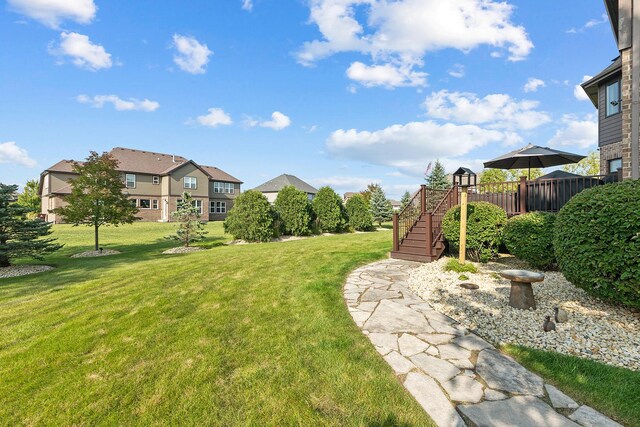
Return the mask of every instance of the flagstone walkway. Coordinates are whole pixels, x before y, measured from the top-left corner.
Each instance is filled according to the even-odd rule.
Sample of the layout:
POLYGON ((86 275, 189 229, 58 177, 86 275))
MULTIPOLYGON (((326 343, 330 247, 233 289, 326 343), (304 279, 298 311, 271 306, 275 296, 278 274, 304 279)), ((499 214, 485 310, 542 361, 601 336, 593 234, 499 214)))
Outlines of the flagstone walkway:
POLYGON ((430 305, 409 291, 406 284, 410 271, 421 264, 389 259, 367 265, 352 272, 344 286, 344 296, 353 319, 394 371, 399 379, 438 426, 543 426, 547 427, 566 426, 621 426, 590 407, 578 404, 559 390, 524 368, 511 358, 500 353, 491 345, 459 325, 452 319, 433 310, 430 305))

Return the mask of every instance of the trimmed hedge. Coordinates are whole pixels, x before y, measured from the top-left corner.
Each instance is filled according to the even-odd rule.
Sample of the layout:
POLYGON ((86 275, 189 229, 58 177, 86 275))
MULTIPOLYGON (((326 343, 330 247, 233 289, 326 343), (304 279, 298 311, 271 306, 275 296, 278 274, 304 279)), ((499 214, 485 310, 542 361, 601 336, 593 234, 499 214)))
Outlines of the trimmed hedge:
POLYGON ((352 229, 359 231, 371 231, 373 228, 373 217, 370 211, 368 202, 365 199, 361 194, 356 194, 349 199, 346 204, 347 215, 349 219, 349 224, 352 229))
POLYGON ((233 206, 224 222, 224 229, 226 233, 230 234, 236 239, 241 239, 251 242, 268 242, 274 235, 274 212, 268 200, 261 192, 250 190, 241 194, 236 198, 233 206))
POLYGON ((316 216, 317 225, 320 232, 340 232, 344 230, 348 222, 346 211, 341 198, 332 188, 325 186, 320 188, 312 202, 313 209, 316 216))
MULTIPOLYGON (((469 202, 467 210, 467 236, 466 243, 467 255, 470 259, 482 262, 486 262, 497 255, 501 240, 503 228, 507 220, 506 212, 498 206, 487 202, 469 202)), ((459 205, 450 209, 444 216, 442 222, 442 228, 444 235, 450 246, 451 250, 455 251, 459 249, 460 227, 460 216, 461 210, 459 205)))
POLYGON ((274 207, 280 221, 281 230, 285 234, 297 236, 305 236, 311 234, 314 216, 311 204, 306 193, 293 187, 295 186, 290 185, 281 189, 278 194, 274 203, 274 207))
POLYGON ((545 270, 553 269, 556 263, 556 259, 553 245, 555 214, 540 212, 533 212, 515 216, 508 220, 505 226, 503 234, 503 239, 508 251, 515 256, 520 259, 528 262, 532 267, 545 270))
POLYGON ((603 299, 633 307, 640 308, 640 181, 627 181, 620 183, 609 184, 585 190, 573 197, 558 213, 555 226, 554 248, 559 267, 569 281, 593 295, 603 299))

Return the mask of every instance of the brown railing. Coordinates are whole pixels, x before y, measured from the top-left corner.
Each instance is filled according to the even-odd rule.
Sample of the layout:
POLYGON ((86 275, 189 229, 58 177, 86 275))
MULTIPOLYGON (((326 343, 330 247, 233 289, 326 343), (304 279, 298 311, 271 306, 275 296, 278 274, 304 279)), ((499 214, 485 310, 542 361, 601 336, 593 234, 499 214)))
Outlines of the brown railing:
POLYGON ((468 199, 470 202, 483 201, 497 205, 504 209, 509 216, 515 215, 521 213, 519 203, 519 196, 520 182, 516 181, 507 181, 509 182, 486 183, 481 183, 468 189, 468 199))
POLYGON ((453 187, 446 191, 440 202, 435 205, 432 211, 428 214, 426 219, 427 225, 427 236, 431 238, 427 243, 427 247, 431 249, 439 239, 442 232, 442 220, 446 212, 452 207, 458 204, 458 198, 459 192, 458 187, 453 187), (429 234, 429 228, 431 231, 429 234))
POLYGON ((528 181, 524 184, 526 196, 524 199, 527 212, 534 211, 557 212, 574 196, 583 190, 605 184, 608 177, 604 175, 596 175, 594 176, 584 176, 563 178, 547 179, 539 179, 528 181))
POLYGON ((405 238, 411 229, 418 220, 420 216, 424 211, 423 209, 425 205, 425 186, 421 186, 421 189, 415 193, 409 202, 398 214, 393 216, 394 251, 397 251, 401 240, 405 238))

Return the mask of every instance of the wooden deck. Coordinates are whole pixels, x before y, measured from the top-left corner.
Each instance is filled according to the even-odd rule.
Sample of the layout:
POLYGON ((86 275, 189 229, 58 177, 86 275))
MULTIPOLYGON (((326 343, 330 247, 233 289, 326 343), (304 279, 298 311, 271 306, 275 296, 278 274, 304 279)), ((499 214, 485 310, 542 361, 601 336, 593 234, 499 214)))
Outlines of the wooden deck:
MULTIPOLYGON (((393 216, 393 247, 391 258, 414 261, 427 262, 439 259, 446 249, 446 243, 441 228, 442 219, 447 211, 458 204, 461 188, 455 187, 445 190, 430 189, 423 184, 405 208, 393 216)), ((572 197, 585 189, 617 181, 619 177, 614 175, 578 176, 574 177, 528 180, 524 177, 517 181, 481 184, 467 188, 468 201, 484 201, 495 204, 504 209, 508 216, 512 216, 534 211, 551 212, 558 212, 572 197)))

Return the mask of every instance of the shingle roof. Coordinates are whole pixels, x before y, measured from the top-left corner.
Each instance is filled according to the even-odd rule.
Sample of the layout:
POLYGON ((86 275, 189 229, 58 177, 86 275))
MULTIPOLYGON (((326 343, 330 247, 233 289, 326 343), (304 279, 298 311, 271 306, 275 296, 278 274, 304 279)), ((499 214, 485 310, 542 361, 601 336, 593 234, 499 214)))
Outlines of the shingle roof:
MULTIPOLYGON (((189 160, 181 156, 120 147, 115 147, 109 152, 118 162, 118 170, 125 172, 129 172, 156 175, 165 175, 182 165, 189 162, 189 160)), ((196 164, 208 174, 214 180, 242 183, 240 180, 213 166, 201 166, 196 164)), ((44 171, 47 172, 60 172, 73 173, 74 160, 62 160, 44 171)))
POLYGON ((277 192, 286 186, 292 185, 299 190, 301 190, 309 194, 317 194, 318 190, 313 187, 295 176, 286 174, 283 174, 266 182, 253 189, 264 193, 277 192))
POLYGON ((229 174, 216 167, 210 166, 201 166, 211 177, 213 180, 231 182, 238 183, 242 184, 243 182, 229 174))
POLYGON ((582 83, 581 86, 588 96, 596 108, 598 108, 598 85, 603 81, 613 76, 621 71, 622 67, 621 57, 619 55, 612 63, 603 70, 593 77, 585 82, 582 83))

